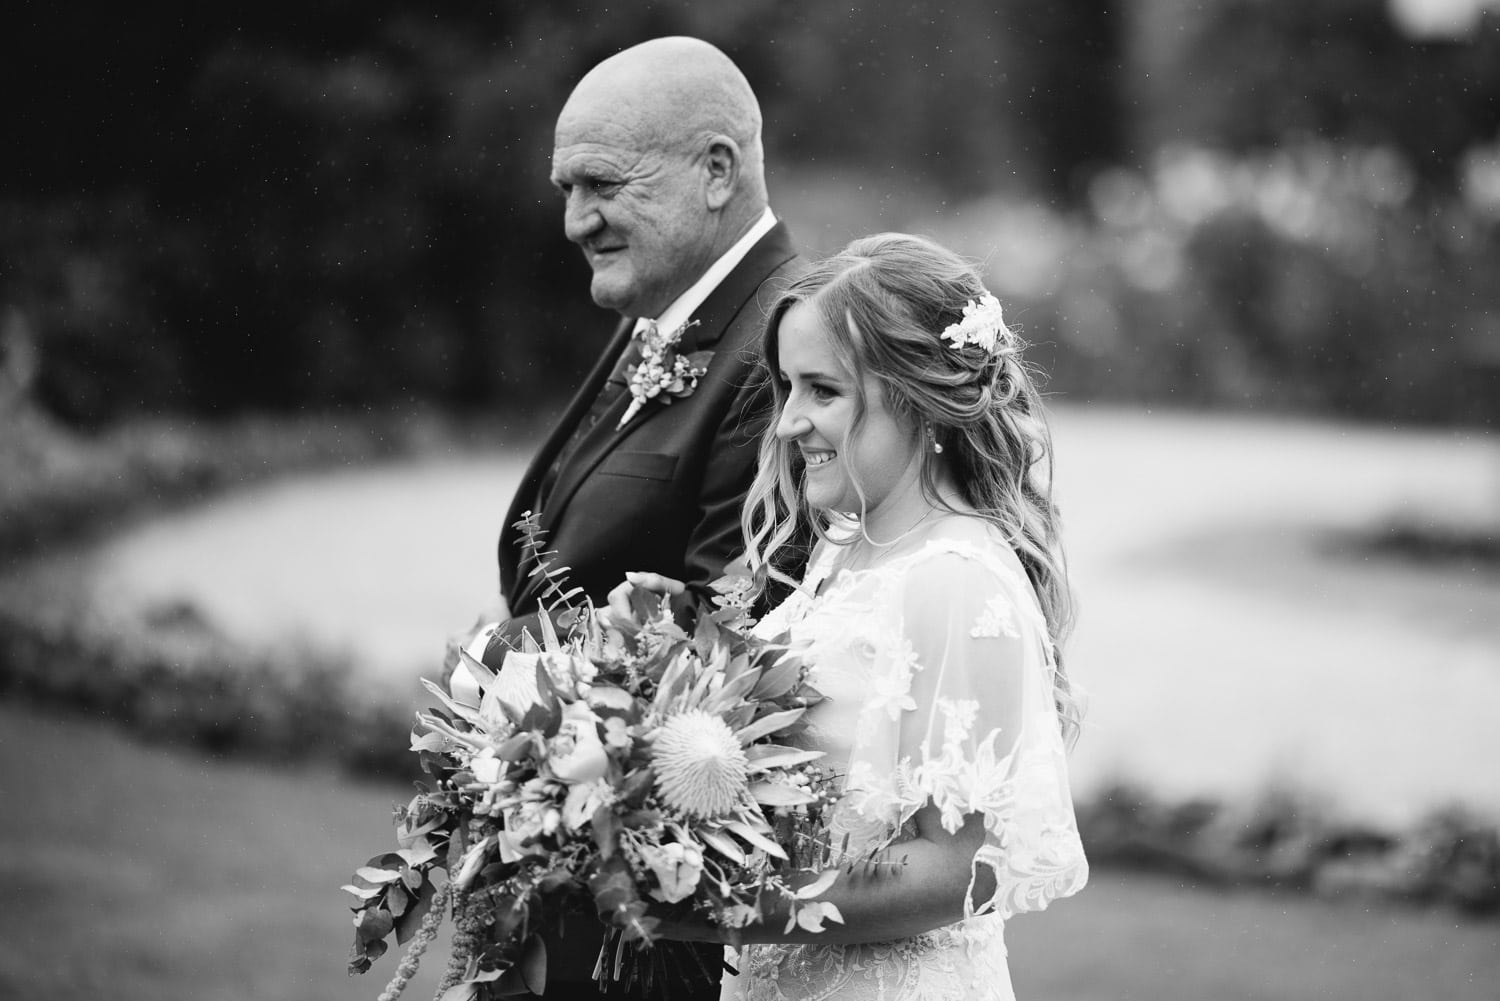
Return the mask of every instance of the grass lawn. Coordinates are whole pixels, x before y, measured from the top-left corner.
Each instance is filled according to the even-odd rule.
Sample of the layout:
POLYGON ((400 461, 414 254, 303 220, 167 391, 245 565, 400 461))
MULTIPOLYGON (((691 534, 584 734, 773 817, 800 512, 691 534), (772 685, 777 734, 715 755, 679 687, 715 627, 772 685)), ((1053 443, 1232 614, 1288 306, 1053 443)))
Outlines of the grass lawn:
MULTIPOLYGON (((110 1001, 216 1001, 373 999, 396 963, 388 955, 369 976, 350 979, 343 973, 350 932, 342 884, 354 866, 390 844, 389 805, 406 797, 400 784, 362 784, 327 769, 287 770, 221 760, 192 750, 145 746, 99 720, 47 716, 27 707, 0 703, 0 781, 11 815, 0 834, 0 998, 110 1001)), ((1015 921, 1010 933, 1015 981, 1022 999, 1201 1001, 1308 999, 1493 1001, 1500 981, 1500 925, 1466 921, 1449 913, 1389 909, 1252 892, 1227 894, 1119 872, 1099 872, 1083 895, 1015 921)), ((435 953, 408 997, 429 997, 443 958, 435 953)))

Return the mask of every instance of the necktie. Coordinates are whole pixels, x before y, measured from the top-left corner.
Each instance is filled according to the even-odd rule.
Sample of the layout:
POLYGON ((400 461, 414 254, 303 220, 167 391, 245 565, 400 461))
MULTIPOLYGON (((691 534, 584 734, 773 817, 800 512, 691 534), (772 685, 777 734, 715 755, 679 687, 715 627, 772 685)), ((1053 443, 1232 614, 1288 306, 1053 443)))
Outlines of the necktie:
POLYGON ((640 360, 640 342, 632 337, 585 416, 575 428, 567 444, 561 449, 542 480, 538 492, 538 509, 544 508, 560 472, 572 458, 584 438, 589 434, 625 391, 628 384, 628 369, 640 360))

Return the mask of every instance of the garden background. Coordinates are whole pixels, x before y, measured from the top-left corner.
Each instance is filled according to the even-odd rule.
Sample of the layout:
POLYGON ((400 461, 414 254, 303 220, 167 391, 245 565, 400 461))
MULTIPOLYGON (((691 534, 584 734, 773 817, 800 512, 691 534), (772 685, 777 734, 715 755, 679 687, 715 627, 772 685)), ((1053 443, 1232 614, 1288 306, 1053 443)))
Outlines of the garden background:
POLYGON ((493 584, 492 543, 520 467, 613 325, 586 297, 587 274, 546 181, 553 119, 575 79, 608 53, 657 34, 693 33, 723 47, 762 97, 772 205, 812 254, 876 229, 923 231, 978 259, 1050 377, 1062 502, 1082 612, 1069 660, 1093 701, 1074 763, 1081 817, 1096 873, 1089 891, 1011 929, 1017 985, 1025 998, 1493 998, 1500 979, 1500 780, 1500 445, 1500 5, 1488 0, 1149 0, 1104 4, 813 5, 769 0, 600 6, 330 3, 21 10, 0 44, 7 150, 0 173, 0 782, 12 811, 0 837, 0 997, 373 998, 380 973, 345 981, 347 874, 390 842, 389 811, 413 777, 404 736, 448 633, 466 624, 493 584))

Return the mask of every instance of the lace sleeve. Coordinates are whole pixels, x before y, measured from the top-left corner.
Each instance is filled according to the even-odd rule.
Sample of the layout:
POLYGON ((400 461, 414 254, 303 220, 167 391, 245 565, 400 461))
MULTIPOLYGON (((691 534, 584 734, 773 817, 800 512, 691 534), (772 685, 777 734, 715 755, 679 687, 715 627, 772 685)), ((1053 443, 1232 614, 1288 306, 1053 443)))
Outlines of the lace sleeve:
POLYGON ((872 696, 864 706, 851 762, 851 787, 862 788, 861 813, 879 812, 901 825, 930 801, 939 811, 944 829, 956 832, 968 815, 982 815, 987 836, 973 863, 968 914, 1011 914, 1044 908, 1053 899, 1077 892, 1087 879, 1087 866, 1078 835, 1067 777, 1065 752, 1052 692, 1053 668, 1045 624, 1025 576, 998 554, 954 549, 930 551, 892 582, 887 596, 893 630, 873 664, 872 696), (995 889, 988 899, 975 903, 972 894, 982 866, 994 876, 995 889))

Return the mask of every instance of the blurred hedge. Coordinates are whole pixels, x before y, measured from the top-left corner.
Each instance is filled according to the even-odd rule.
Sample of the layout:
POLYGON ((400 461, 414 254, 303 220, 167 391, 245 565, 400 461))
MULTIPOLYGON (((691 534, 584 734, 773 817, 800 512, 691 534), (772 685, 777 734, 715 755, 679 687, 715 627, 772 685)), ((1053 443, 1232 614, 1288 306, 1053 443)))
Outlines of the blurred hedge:
MULTIPOLYGON (((469 424, 431 411, 373 414, 321 413, 287 417, 249 416, 214 423, 162 418, 132 421, 94 435, 80 435, 26 406, 0 405, 0 557, 20 558, 52 546, 118 529, 124 522, 293 471, 368 464, 379 459, 469 448, 471 442, 488 442, 496 435, 494 421, 469 424)), ((520 435, 528 434, 530 425, 523 417, 520 435)))
POLYGON ((1500 142, 1475 154, 1475 168, 1492 194, 1422 196, 1411 169, 1393 150, 1303 140, 1270 154, 1234 156, 1193 146, 1168 149, 1144 170, 1114 168, 1095 177, 1087 208, 1071 213, 1044 212, 1007 202, 978 205, 950 230, 951 239, 987 255, 991 285, 1007 292, 1024 335, 1039 345, 1034 356, 1070 398, 1175 402, 1277 412, 1328 413, 1398 422, 1456 422, 1487 426, 1500 420, 1500 157, 1500 142), (995 248, 989 234, 1007 228, 1021 234, 995 248))

